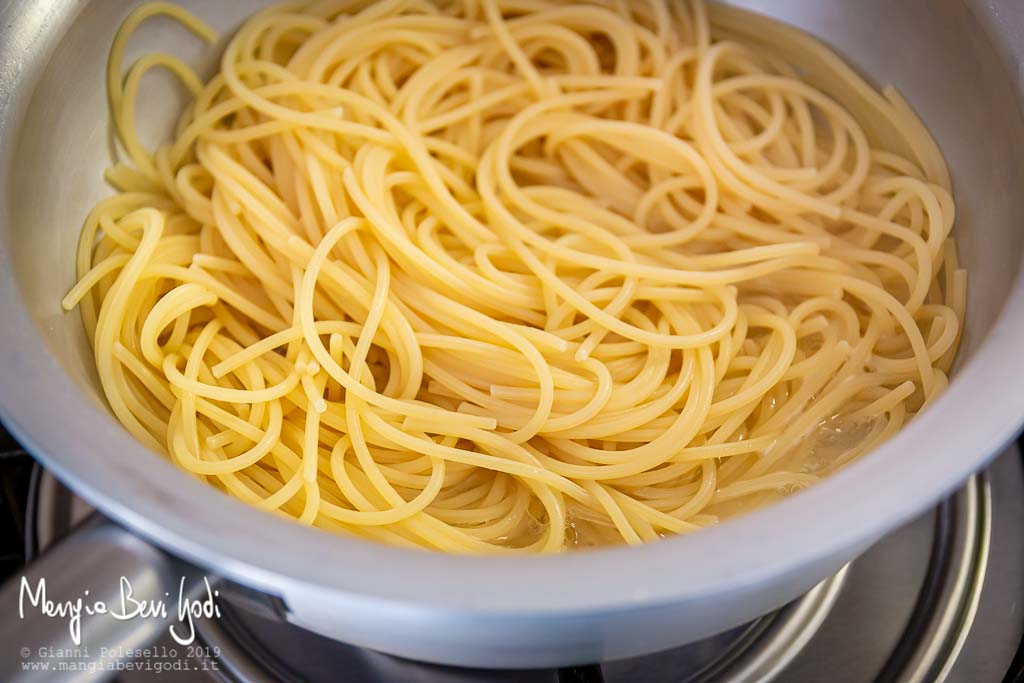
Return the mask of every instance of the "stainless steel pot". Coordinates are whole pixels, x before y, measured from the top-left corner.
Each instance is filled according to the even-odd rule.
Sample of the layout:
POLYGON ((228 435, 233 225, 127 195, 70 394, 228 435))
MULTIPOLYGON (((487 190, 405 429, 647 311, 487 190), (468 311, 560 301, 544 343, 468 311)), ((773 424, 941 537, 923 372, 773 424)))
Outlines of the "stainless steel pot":
MULTIPOLYGON (((554 557, 478 558, 409 551, 328 535, 257 511, 204 486, 136 443, 111 417, 98 390, 91 357, 77 314, 62 314, 57 303, 73 282, 73 252, 82 218, 104 190, 100 174, 111 158, 103 72, 108 45, 131 0, 11 0, 0 3, 0 136, 2 231, 0 235, 0 410, 7 425, 42 461, 91 503, 138 535, 182 558, 282 599, 288 620, 331 637, 416 659, 493 667, 548 666, 616 658, 660 649, 704 637, 782 605, 834 572, 886 532, 934 502, 982 466, 1013 436, 1024 416, 1024 284, 1019 276, 1024 248, 1024 6, 1014 0, 748 0, 741 3, 806 28, 831 43, 876 80, 896 84, 924 118, 943 148, 953 173, 959 214, 955 233, 970 276, 967 328, 959 369, 943 398, 883 447, 818 486, 763 510, 700 533, 638 548, 618 548, 554 557)), ((174 27, 156 21, 132 42, 138 52, 164 48, 211 66, 216 58, 174 27)), ((169 82, 146 90, 139 115, 143 130, 154 136, 165 133, 182 102, 169 82)), ((227 32, 262 2, 185 0, 183 4, 227 32)))

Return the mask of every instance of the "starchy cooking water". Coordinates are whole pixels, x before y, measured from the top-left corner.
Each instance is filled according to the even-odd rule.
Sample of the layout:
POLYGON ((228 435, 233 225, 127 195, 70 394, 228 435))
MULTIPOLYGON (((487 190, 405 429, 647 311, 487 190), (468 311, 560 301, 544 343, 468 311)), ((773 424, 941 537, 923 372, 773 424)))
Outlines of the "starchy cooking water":
MULTIPOLYGON (((852 460, 878 437, 885 422, 876 417, 862 418, 836 415, 820 422, 792 450, 792 454, 782 459, 775 471, 790 471, 808 475, 822 476, 833 473, 852 460)), ((570 505, 567 520, 567 549, 586 549, 623 543, 622 539, 608 519, 595 514, 587 508, 570 505)), ((719 521, 743 514, 802 490, 799 486, 785 485, 777 488, 761 491, 734 499, 711 503, 707 510, 719 521)), ((695 472, 690 478, 691 483, 699 481, 701 473, 695 472)))

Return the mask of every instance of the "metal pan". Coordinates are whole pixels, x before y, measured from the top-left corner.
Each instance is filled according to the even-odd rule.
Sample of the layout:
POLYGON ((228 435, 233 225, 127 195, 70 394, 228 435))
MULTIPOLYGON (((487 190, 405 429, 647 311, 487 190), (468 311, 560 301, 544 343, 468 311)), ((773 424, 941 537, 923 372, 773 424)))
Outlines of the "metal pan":
MULTIPOLYGON (((942 399, 881 448, 816 487, 713 529, 639 548, 617 548, 551 557, 511 558, 462 557, 399 549, 329 535, 259 512, 194 480, 135 442, 111 417, 97 388, 92 361, 77 315, 61 314, 59 300, 73 282, 73 252, 82 218, 105 190, 100 177, 111 156, 103 74, 107 50, 119 21, 134 3, 126 0, 12 0, 0 3, 0 322, 0 412, 9 427, 37 457, 91 503, 140 537, 186 560, 278 598, 286 619, 330 637, 416 659, 491 667, 551 666, 632 656, 708 636, 784 604, 835 571, 885 533, 935 502, 988 462, 1013 436, 1024 417, 1024 284, 1019 277, 1024 246, 1024 123, 1020 108, 1024 78, 1024 6, 1014 0, 827 0, 751 0, 741 3, 806 28, 835 46, 876 81, 896 84, 931 127, 952 168, 959 214, 955 232, 970 278, 967 329, 959 368, 942 399)), ((132 43, 137 51, 166 49, 210 67, 216 58, 171 25, 154 21, 132 43)), ((165 134, 183 101, 172 86, 147 89, 139 116, 145 135, 165 134)), ((143 557, 142 564, 165 561, 117 528, 106 527, 75 550, 88 560, 112 547, 143 557)), ((262 2, 182 0, 183 4, 227 33, 262 2)), ((164 567, 151 573, 155 582, 175 573, 164 567)))

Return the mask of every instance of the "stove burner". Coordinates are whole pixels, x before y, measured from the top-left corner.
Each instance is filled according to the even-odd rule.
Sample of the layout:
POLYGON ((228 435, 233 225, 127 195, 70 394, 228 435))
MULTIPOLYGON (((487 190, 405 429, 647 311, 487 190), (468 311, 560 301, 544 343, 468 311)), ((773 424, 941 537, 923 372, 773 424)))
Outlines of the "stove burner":
POLYGON ((279 621, 228 608, 220 621, 209 621, 201 627, 201 635, 208 646, 221 648, 221 661, 236 681, 329 680, 339 669, 357 681, 416 681, 420 683, 451 683, 548 681, 589 683, 603 681, 677 680, 698 683, 726 680, 763 680, 784 668, 797 655, 825 619, 839 595, 846 576, 846 568, 783 609, 715 637, 663 653, 603 665, 556 670, 496 671, 444 667, 405 660, 329 640, 279 621), (649 678, 644 675, 652 666, 659 671, 691 672, 678 679, 649 678), (289 638, 297 638, 303 645, 280 651, 273 645, 289 638))
MULTIPOLYGON (((696 643, 665 652, 593 666, 559 670, 495 671, 454 668, 413 662, 332 641, 286 623, 268 610, 251 609, 252 601, 222 602, 223 619, 199 621, 201 639, 211 648, 219 648, 219 672, 204 679, 230 683, 337 680, 433 683, 520 682, 739 683, 749 681, 864 683, 891 683, 1000 681, 1024 683, 1024 650, 1017 652, 1024 629, 1024 533, 1024 475, 1020 453, 1013 448, 990 468, 932 511, 881 540, 863 556, 795 602, 749 624, 696 643)), ((25 540, 23 547, 0 546, 0 577, 15 570, 21 560, 58 538, 91 509, 21 453, 0 438, 0 530, 10 527, 1 538, 25 540)), ((164 671, 163 683, 196 682, 196 672, 180 678, 164 671)), ((138 674, 123 674, 118 680, 129 683, 152 680, 138 674)))

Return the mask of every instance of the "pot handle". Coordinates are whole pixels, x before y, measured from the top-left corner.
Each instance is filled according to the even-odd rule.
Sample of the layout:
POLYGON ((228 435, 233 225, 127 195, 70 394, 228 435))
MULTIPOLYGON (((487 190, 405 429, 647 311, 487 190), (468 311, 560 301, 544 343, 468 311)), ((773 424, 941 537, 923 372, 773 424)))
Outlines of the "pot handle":
MULTIPOLYGON (((178 623, 178 607, 184 597, 193 600, 207 589, 202 571, 173 558, 96 513, 0 588, 0 681, 11 683, 31 683, 56 680, 91 682, 107 680, 118 673, 118 662, 134 659, 132 651, 146 648, 173 626, 179 635, 188 635, 188 622, 178 623), (157 601, 166 607, 166 617, 143 615, 137 611, 140 603, 153 604, 147 601, 157 601), (107 614, 100 612, 100 601, 106 608, 107 614)), ((187 650, 178 647, 178 655, 187 650)))

